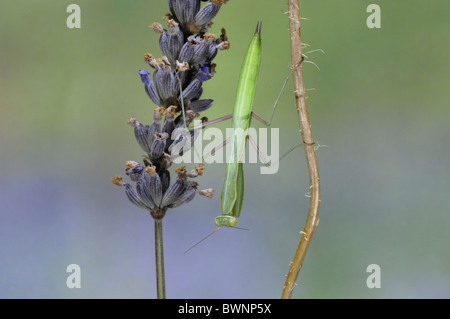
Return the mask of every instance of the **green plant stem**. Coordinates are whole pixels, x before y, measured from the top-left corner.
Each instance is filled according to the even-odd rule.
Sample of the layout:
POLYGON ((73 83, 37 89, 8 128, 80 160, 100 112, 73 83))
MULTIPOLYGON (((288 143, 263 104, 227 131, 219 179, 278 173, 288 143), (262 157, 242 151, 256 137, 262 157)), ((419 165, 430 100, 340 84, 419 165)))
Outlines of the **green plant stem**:
POLYGON ((312 135, 306 101, 306 92, 303 78, 302 67, 301 37, 300 26, 300 19, 299 0, 289 0, 289 17, 291 49, 291 59, 295 92, 296 104, 307 163, 310 183, 310 200, 308 214, 307 218, 297 250, 291 263, 289 271, 287 275, 281 298, 286 299, 292 298, 292 294, 295 287, 298 276, 302 266, 316 227, 319 221, 318 217, 320 204, 320 181, 315 146, 312 135))
POLYGON ((154 219, 155 223, 155 252, 156 266, 157 288, 157 299, 166 299, 165 292, 165 284, 164 263, 164 259, 163 238, 163 234, 162 219, 154 219))

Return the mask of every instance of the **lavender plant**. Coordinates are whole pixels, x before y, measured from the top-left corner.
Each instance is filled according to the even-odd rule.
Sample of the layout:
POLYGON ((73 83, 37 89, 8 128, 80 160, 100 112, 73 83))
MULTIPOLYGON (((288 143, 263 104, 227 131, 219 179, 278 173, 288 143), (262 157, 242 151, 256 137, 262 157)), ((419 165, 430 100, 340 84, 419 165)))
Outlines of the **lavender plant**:
POLYGON ((202 83, 214 77, 216 65, 212 62, 219 50, 227 50, 230 45, 224 28, 219 37, 208 32, 213 19, 228 0, 212 0, 202 6, 201 3, 208 0, 168 0, 170 12, 164 18, 168 25, 166 30, 161 23, 154 23, 149 27, 159 34, 159 45, 164 57, 157 59, 147 52, 143 59, 153 70, 153 80, 150 79, 151 72, 147 70, 140 70, 139 75, 148 96, 157 107, 153 113, 153 122, 149 125, 141 124, 135 117, 128 118, 128 124, 132 126, 137 143, 145 153, 143 164, 133 161, 127 161, 125 171, 131 181, 135 183, 135 187, 123 181, 120 175, 111 178, 113 183, 124 188, 126 196, 135 205, 148 211, 155 221, 155 248, 158 298, 165 298, 164 269, 162 230, 162 220, 168 209, 178 207, 191 201, 197 193, 212 198, 215 191, 211 188, 200 190, 197 182, 191 180, 202 174, 204 168, 201 163, 189 172, 184 165, 175 170, 177 176, 172 185, 169 169, 176 157, 182 155, 183 150, 179 145, 189 145, 195 137, 194 130, 188 127, 200 113, 210 108, 213 103, 213 99, 201 99, 203 91, 202 83), (188 128, 189 134, 184 134, 188 128))

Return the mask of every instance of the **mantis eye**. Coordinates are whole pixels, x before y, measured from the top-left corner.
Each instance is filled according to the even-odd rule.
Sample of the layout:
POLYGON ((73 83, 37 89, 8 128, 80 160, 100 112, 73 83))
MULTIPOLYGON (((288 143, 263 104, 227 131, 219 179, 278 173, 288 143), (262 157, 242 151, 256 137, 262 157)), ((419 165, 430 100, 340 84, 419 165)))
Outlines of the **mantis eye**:
POLYGON ((214 222, 217 227, 224 227, 222 226, 229 227, 234 227, 237 223, 237 219, 231 216, 223 216, 223 215, 215 218, 214 222))

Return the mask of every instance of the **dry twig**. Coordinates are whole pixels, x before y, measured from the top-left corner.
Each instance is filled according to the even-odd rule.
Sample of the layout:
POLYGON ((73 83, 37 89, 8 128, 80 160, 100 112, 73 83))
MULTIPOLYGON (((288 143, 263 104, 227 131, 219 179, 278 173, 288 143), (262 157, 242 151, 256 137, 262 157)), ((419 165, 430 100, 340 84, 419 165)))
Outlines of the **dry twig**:
POLYGON ((306 94, 302 70, 301 34, 300 29, 300 13, 298 0, 289 0, 289 16, 291 51, 291 66, 293 70, 293 76, 295 92, 295 97, 297 110, 305 152, 309 174, 311 194, 308 215, 304 229, 301 233, 302 235, 296 252, 287 275, 281 298, 286 299, 291 298, 300 271, 316 227, 319 221, 318 217, 320 202, 320 181, 315 146, 311 131, 306 101, 306 94))

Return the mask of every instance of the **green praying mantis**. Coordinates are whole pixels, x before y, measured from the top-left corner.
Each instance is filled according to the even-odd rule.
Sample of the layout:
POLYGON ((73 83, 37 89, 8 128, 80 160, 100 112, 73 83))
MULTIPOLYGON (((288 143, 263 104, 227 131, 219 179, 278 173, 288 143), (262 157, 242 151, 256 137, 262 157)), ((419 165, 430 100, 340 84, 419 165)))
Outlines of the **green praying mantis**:
POLYGON ((243 63, 239 79, 233 112, 232 124, 234 135, 231 142, 231 152, 226 163, 226 169, 224 181, 220 196, 221 210, 222 215, 215 218, 214 222, 217 227, 232 227, 236 226, 237 222, 236 218, 240 216, 244 194, 244 180, 243 163, 239 162, 246 144, 247 132, 251 119, 254 96, 259 69, 261 52, 261 23, 258 22, 255 33, 247 50, 243 63))
MULTIPOLYGON (((238 84, 233 112, 232 114, 206 123, 208 125, 228 119, 232 117, 232 125, 234 134, 231 138, 231 151, 226 162, 226 168, 224 181, 220 196, 221 215, 214 218, 214 223, 218 228, 189 249, 191 249, 223 227, 236 228, 237 220, 241 212, 244 195, 244 177, 243 164, 240 160, 243 154, 248 139, 247 131, 250 125, 251 119, 253 117, 267 126, 270 126, 275 110, 281 95, 289 79, 290 73, 284 83, 273 108, 271 116, 267 122, 253 112, 252 108, 259 70, 261 51, 261 29, 262 23, 258 22, 254 35, 247 50, 242 66, 238 84)), ((293 147, 278 160, 280 160, 289 153, 296 148, 304 144, 300 144, 293 147)), ((252 144, 257 148, 256 144, 253 141, 252 144)))
MULTIPOLYGON (((273 118, 274 113, 281 95, 289 79, 290 73, 285 81, 275 103, 269 121, 264 120, 252 111, 254 97, 259 70, 261 53, 261 32, 262 22, 258 22, 256 28, 254 35, 247 50, 242 66, 237 89, 234 107, 232 115, 232 125, 234 134, 231 141, 231 152, 227 161, 224 181, 220 196, 221 216, 215 217, 214 222, 217 227, 216 231, 222 227, 235 227, 237 223, 237 219, 240 215, 244 196, 244 177, 243 164, 241 161, 248 138, 259 153, 258 147, 247 133, 252 117, 269 127, 273 118)), ((295 149, 304 144, 300 144, 293 147, 284 154, 279 160, 295 149)), ((261 153, 259 157, 263 157, 261 153)))

